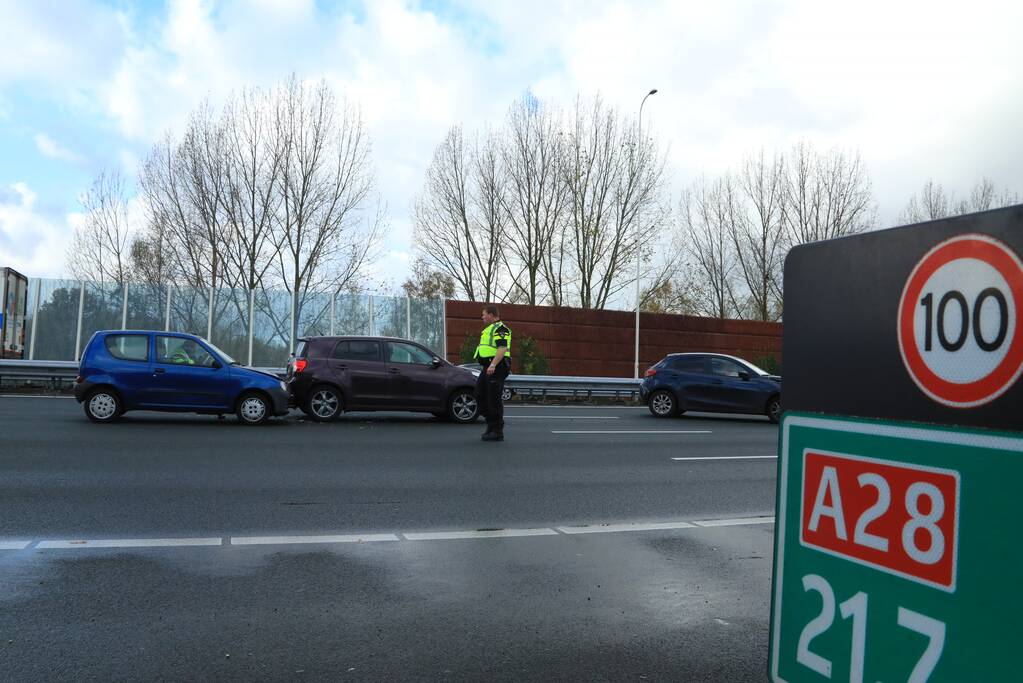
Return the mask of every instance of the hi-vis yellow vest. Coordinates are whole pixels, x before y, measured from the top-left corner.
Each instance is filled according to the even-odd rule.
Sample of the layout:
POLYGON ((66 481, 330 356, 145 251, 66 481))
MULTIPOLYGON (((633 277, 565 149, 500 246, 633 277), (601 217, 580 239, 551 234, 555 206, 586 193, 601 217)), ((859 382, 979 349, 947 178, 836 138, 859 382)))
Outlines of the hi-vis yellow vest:
POLYGON ((510 328, 501 321, 496 321, 482 330, 479 344, 475 352, 474 358, 486 360, 493 358, 497 355, 497 351, 496 340, 503 339, 507 342, 505 357, 510 359, 511 355, 512 337, 510 328), (497 330, 503 326, 507 333, 498 333, 497 330))

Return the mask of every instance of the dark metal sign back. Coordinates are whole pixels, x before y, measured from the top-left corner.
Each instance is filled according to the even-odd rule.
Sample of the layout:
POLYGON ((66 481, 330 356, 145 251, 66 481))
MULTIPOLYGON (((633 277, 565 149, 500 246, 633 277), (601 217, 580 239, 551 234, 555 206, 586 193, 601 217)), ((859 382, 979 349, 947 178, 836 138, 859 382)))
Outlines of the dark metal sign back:
POLYGON ((789 410, 1023 431, 1023 220, 1023 205, 799 246, 792 249, 785 263, 784 370, 784 407, 789 410))

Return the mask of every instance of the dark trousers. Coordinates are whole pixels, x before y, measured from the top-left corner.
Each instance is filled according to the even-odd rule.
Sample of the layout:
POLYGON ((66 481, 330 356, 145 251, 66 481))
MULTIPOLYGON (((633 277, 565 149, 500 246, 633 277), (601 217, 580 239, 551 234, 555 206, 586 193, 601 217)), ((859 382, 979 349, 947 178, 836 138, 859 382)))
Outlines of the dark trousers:
POLYGON ((485 417, 489 431, 503 431, 504 425, 504 416, 502 396, 505 381, 510 372, 510 363, 505 359, 497 367, 492 375, 487 374, 488 365, 481 365, 481 372, 476 382, 475 394, 481 415, 485 417))

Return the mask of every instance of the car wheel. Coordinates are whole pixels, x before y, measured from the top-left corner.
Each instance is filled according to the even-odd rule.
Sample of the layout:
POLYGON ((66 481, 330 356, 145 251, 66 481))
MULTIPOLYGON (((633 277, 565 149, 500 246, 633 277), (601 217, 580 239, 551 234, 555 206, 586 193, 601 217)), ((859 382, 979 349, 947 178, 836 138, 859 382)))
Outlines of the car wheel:
POLYGON ((511 400, 513 398, 514 394, 513 390, 505 386, 502 391, 501 398, 502 402, 506 402, 511 400))
POLYGON ((122 413, 122 404, 120 398, 116 392, 110 389, 101 388, 94 391, 88 396, 83 405, 86 416, 94 423, 107 423, 115 421, 122 413))
POLYGON ((343 397, 339 390, 327 385, 321 385, 313 388, 309 395, 306 412, 313 420, 321 422, 328 422, 337 418, 343 410, 343 397))
POLYGON ((672 392, 663 389, 654 391, 648 400, 648 407, 651 413, 656 417, 668 418, 676 415, 678 411, 678 401, 672 392))
POLYGON ((242 396, 239 400, 236 412, 238 418, 241 423, 247 425, 260 425, 264 424, 269 420, 271 413, 271 408, 269 400, 263 395, 255 393, 250 393, 242 396))
POLYGON ((455 422, 462 423, 470 423, 476 420, 479 414, 479 407, 473 391, 465 389, 454 392, 449 400, 447 414, 448 418, 455 422))
POLYGON ((765 413, 771 423, 778 423, 780 419, 782 411, 779 397, 775 396, 768 401, 766 406, 765 413))

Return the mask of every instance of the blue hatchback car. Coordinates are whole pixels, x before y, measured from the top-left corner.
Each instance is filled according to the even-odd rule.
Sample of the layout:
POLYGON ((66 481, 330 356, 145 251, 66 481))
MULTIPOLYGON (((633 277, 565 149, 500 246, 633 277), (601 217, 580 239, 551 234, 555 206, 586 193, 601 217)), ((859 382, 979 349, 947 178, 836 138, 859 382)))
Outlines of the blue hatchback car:
POLYGON ((85 415, 94 422, 103 423, 114 421, 128 410, 144 410, 214 414, 236 413, 241 423, 249 425, 263 424, 273 415, 285 415, 288 411, 288 392, 285 384, 276 376, 241 366, 228 355, 204 339, 186 333, 117 330, 95 332, 82 355, 74 396, 84 407, 85 415))
POLYGON ((778 422, 781 415, 781 377, 772 375, 743 359, 723 354, 705 353, 678 353, 669 355, 646 371, 639 393, 655 417, 670 417, 682 414, 688 410, 703 412, 716 412, 766 415, 771 422, 778 422))

